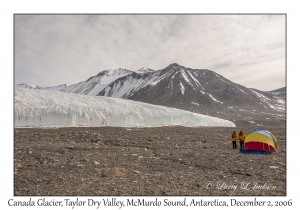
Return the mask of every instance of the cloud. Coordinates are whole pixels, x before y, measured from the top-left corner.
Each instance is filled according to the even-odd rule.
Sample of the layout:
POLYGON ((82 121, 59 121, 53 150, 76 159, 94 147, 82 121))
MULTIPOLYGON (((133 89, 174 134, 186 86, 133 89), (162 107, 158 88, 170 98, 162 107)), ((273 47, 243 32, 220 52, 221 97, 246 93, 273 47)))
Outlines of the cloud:
POLYGON ((242 80, 244 86, 265 90, 269 90, 285 86, 285 15, 279 15, 15 15, 15 83, 25 83, 47 86, 57 85, 65 83, 72 84, 85 80, 105 69, 124 68, 131 70, 137 70, 145 66, 154 69, 161 69, 174 62, 192 68, 205 68, 210 69, 237 83, 242 80), (256 84, 256 79, 251 72, 265 72, 261 74, 265 79, 275 74, 277 79, 276 85, 266 79, 264 83, 256 84))

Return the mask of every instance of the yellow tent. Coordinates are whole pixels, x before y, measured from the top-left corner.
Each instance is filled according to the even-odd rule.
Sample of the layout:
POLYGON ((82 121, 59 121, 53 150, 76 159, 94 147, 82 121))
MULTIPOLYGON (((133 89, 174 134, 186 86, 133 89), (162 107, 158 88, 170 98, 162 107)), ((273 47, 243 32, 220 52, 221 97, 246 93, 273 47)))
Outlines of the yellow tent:
POLYGON ((279 148, 277 139, 275 135, 268 131, 264 130, 253 130, 246 136, 245 141, 244 150, 249 151, 259 151, 266 152, 264 151, 275 152, 279 152, 279 148))

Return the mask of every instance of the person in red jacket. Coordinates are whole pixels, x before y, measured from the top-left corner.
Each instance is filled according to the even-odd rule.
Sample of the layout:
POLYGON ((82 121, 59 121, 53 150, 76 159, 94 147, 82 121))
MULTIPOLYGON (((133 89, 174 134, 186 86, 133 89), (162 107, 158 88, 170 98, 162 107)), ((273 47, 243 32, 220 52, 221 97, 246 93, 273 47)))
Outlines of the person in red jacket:
POLYGON ((233 149, 236 149, 237 147, 236 141, 238 138, 238 137, 235 131, 233 131, 231 139, 233 147, 233 149))
POLYGON ((240 149, 244 149, 244 145, 245 135, 241 130, 238 137, 239 138, 240 144, 240 149))

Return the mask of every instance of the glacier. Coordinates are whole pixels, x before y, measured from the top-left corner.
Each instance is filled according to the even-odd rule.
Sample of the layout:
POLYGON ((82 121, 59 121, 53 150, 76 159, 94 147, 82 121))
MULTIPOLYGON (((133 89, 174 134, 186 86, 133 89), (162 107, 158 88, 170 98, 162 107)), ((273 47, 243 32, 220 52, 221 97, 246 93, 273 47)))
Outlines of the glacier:
POLYGON ((14 119, 15 127, 53 127, 76 126, 102 126, 137 127, 149 126, 152 127, 177 125, 186 126, 212 126, 235 127, 235 124, 227 120, 177 109, 134 101, 119 98, 115 98, 96 96, 82 95, 57 91, 41 89, 33 89, 15 88, 14 105, 14 119))

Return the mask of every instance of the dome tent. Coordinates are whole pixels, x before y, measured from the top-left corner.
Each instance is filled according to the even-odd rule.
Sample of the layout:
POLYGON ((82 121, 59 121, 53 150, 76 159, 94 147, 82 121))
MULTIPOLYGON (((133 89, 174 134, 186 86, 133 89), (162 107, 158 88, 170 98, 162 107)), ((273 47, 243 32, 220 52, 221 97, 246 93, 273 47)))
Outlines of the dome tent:
POLYGON ((279 148, 277 139, 275 135, 268 131, 264 130, 253 130, 246 136, 245 140, 244 151, 249 151, 266 152, 270 152, 275 153, 279 152, 279 148))

